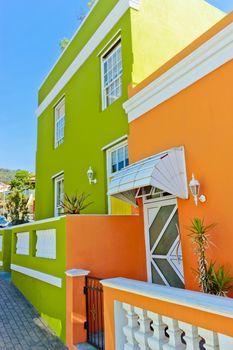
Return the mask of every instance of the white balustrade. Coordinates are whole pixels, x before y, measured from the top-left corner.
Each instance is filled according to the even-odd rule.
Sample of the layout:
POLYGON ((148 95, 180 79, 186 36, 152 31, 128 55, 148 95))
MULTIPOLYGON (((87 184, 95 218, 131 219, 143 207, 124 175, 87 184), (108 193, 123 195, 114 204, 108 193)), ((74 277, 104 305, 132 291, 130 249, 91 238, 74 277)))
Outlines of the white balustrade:
POLYGON ((16 243, 16 254, 25 255, 29 255, 29 232, 22 232, 20 233, 16 233, 17 240, 16 243))
MULTIPOLYGON (((155 285, 148 283, 120 278, 105 280, 101 282, 104 286, 116 290, 124 291, 134 295, 139 295, 155 301, 153 308, 155 311, 156 301, 162 300, 165 305, 164 308, 165 315, 156 313, 141 307, 135 306, 129 303, 117 301, 114 309, 115 315, 115 326, 116 344, 122 344, 114 350, 199 350, 203 349, 208 350, 233 350, 233 336, 229 336, 199 327, 197 318, 194 319, 195 325, 183 321, 172 317, 168 317, 171 304, 184 305, 188 313, 192 314, 192 309, 197 308, 210 314, 210 322, 207 326, 211 328, 211 314, 223 317, 223 325, 225 317, 231 320, 233 325, 233 304, 231 298, 225 298, 181 289, 155 285)), ((129 296, 126 301, 132 300, 129 296)), ((203 322, 200 317, 200 324, 203 322)), ((185 318, 184 314, 181 318, 185 318)))

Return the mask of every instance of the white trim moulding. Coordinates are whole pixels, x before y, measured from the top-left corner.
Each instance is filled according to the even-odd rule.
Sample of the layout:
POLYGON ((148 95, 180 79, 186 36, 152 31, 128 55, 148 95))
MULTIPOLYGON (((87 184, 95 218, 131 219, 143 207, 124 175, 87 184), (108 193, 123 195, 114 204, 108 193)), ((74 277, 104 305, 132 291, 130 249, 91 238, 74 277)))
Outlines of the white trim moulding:
MULTIPOLYGON (((9 228, 5 228, 4 230, 9 230, 16 229, 14 228, 20 229, 24 227, 37 225, 45 223, 54 222, 52 221, 57 221, 64 217, 65 216, 61 216, 57 217, 54 217, 41 220, 36 221, 23 224, 14 226, 10 226, 9 228)), ((17 232, 17 233, 21 233, 19 232, 21 231, 17 232)), ((1 232, 1 228, 0 230, 1 232)))
POLYGON ((233 24, 230 24, 207 41, 198 48, 144 88, 127 101, 125 102, 123 106, 128 116, 128 121, 131 122, 157 106, 167 100, 213 71, 233 58, 233 24))
POLYGON ((128 292, 150 298, 184 306, 227 317, 233 319, 233 304, 231 298, 224 298, 199 292, 197 292, 171 287, 163 286, 150 283, 144 282, 123 278, 115 278, 111 279, 103 280, 101 282, 104 287, 106 287, 128 292))
POLYGON ((69 81, 87 59, 102 41, 110 31, 117 23, 127 10, 131 8, 137 10, 139 9, 140 0, 119 0, 116 5, 101 24, 90 39, 77 56, 58 81, 54 86, 46 97, 39 106, 36 112, 38 118, 43 112, 56 97, 63 88, 69 81))
POLYGON ((21 266, 13 264, 11 264, 11 268, 12 270, 23 274, 28 276, 39 280, 57 287, 61 288, 62 286, 62 279, 45 273, 35 270, 21 266))
POLYGON ((101 150, 102 151, 104 151, 108 149, 122 141, 126 140, 128 137, 127 133, 126 135, 123 136, 104 146, 101 150))
POLYGON ((57 173, 51 177, 52 180, 58 177, 59 177, 59 176, 64 174, 64 170, 61 171, 57 173))

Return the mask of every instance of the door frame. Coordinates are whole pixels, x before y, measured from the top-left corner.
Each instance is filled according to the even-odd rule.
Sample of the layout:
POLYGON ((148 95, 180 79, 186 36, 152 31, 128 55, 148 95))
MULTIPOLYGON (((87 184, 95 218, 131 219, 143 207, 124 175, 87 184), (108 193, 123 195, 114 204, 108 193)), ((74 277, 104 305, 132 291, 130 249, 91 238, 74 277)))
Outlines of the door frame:
MULTIPOLYGON (((146 255, 147 277, 147 282, 152 283, 151 259, 150 257, 151 253, 150 245, 149 228, 148 222, 147 209, 154 207, 155 203, 160 203, 160 207, 163 206, 175 204, 176 206, 175 208, 178 210, 177 196, 169 195, 165 197, 161 197, 153 199, 149 199, 143 198, 143 204, 144 226, 144 235, 145 241, 146 255)), ((170 287, 170 286, 160 271, 156 266, 154 266, 157 271, 164 282, 166 286, 170 287)), ((182 241, 181 243, 181 252, 182 250, 182 241)), ((157 213, 160 210, 158 209, 157 213)))

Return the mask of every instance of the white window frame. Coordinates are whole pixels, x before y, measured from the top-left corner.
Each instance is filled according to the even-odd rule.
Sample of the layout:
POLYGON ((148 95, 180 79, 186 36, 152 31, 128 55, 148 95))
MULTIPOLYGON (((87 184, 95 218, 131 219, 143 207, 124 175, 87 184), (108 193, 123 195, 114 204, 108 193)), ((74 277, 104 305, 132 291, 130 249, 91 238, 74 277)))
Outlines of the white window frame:
MULTIPOLYGON (((102 95, 102 110, 104 110, 117 100, 122 96, 122 75, 123 67, 121 73, 121 74, 116 77, 111 83, 111 84, 115 82, 117 79, 121 78, 121 93, 114 101, 109 104, 107 104, 107 98, 106 91, 107 87, 105 87, 104 82, 104 67, 105 57, 110 58, 119 47, 122 49, 121 41, 121 37, 118 37, 107 50, 105 50, 103 54, 101 56, 101 75, 102 95)), ((121 64, 123 64, 122 58, 122 50, 121 52, 121 64)), ((109 84, 108 88, 110 86, 109 84)))
MULTIPOLYGON (((110 148, 106 151, 107 165, 107 188, 108 186, 110 177, 115 175, 125 168, 125 167, 120 170, 113 173, 112 170, 111 154, 115 151, 126 146, 128 146, 128 140, 126 140, 124 141, 119 143, 110 148)), ((111 203, 110 196, 108 196, 108 213, 111 214, 111 203)))
POLYGON ((56 105, 54 108, 54 122, 55 126, 54 131, 55 129, 54 142, 54 147, 56 148, 60 145, 64 143, 64 139, 65 121, 65 98, 63 97, 56 105), (63 119, 63 137, 58 138, 57 136, 58 126, 58 121, 60 120, 63 119), (58 117, 57 113, 61 108, 64 104, 64 115, 58 117))
POLYGON ((64 173, 60 174, 60 175, 53 178, 54 186, 54 216, 57 217, 61 215, 62 214, 62 210, 61 206, 57 206, 57 194, 58 196, 57 190, 57 186, 60 181, 63 181, 63 200, 64 198, 64 173), (60 210, 61 208, 61 212, 60 210))

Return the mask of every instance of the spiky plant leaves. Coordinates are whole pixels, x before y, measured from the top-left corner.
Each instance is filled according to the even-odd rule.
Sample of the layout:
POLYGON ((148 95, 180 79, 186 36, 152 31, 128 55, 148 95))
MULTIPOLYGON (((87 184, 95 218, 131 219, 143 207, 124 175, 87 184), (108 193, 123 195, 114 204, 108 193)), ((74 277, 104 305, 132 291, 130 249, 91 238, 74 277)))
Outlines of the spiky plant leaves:
POLYGON ((81 211, 85 209, 92 204, 94 203, 92 202, 90 202, 86 203, 87 199, 89 198, 90 194, 85 194, 83 191, 80 195, 76 193, 70 196, 69 197, 66 193, 64 196, 64 201, 61 201, 61 206, 64 210, 64 213, 67 214, 80 214, 81 211))

